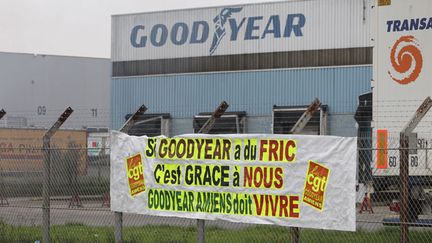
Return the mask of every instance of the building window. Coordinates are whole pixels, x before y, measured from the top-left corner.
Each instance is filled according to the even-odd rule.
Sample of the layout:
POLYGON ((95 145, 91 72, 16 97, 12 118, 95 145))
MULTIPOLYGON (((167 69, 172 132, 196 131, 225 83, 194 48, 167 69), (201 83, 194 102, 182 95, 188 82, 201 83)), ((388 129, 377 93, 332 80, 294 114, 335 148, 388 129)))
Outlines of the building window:
MULTIPOLYGON (((289 134, 290 131, 302 115, 307 109, 307 106, 273 106, 273 117, 272 128, 274 134, 289 134)), ((327 105, 322 105, 313 115, 309 121, 300 134, 315 135, 323 135, 327 134, 327 105)))
MULTIPOLYGON (((169 127, 170 113, 155 113, 151 114, 144 114, 139 117, 137 121, 127 134, 137 136, 141 136, 145 135, 150 137, 162 135, 169 136, 169 127)), ((133 114, 129 114, 125 116, 126 121, 133 114)))
MULTIPOLYGON (((225 112, 218 120, 217 118, 213 128, 209 132, 209 134, 227 134, 244 133, 246 129, 245 130, 246 116, 246 112, 225 112)), ((197 133, 206 122, 210 118, 212 114, 211 112, 202 112, 195 116, 194 117, 193 124, 194 132, 197 133)))

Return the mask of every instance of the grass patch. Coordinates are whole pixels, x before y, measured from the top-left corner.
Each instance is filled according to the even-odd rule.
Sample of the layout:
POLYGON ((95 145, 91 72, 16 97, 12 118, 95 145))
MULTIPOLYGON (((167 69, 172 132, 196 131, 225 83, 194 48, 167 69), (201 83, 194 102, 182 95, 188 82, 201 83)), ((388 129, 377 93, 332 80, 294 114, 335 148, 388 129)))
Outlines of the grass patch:
MULTIPOLYGON (((258 242, 290 242, 290 236, 289 229, 285 227, 273 226, 257 226, 239 229, 223 229, 215 227, 207 227, 205 236, 206 242, 212 243, 227 242, 237 242, 241 243, 258 242)), ((195 227, 153 226, 145 226, 141 227, 124 227, 124 242, 129 243, 147 242, 170 243, 181 243, 196 242, 197 236, 197 232, 195 227)), ((391 227, 381 231, 373 232, 358 231, 356 232, 347 232, 316 230, 302 229, 300 242, 348 242, 352 243, 361 242, 399 242, 399 232, 398 228, 391 227)), ((92 227, 79 224, 71 223, 66 225, 54 226, 51 229, 52 242, 60 242, 64 243, 75 242, 81 243, 88 242, 114 242, 114 227, 92 227)), ((22 226, 14 226, 3 223, 0 223, 0 242, 33 242, 36 240, 42 241, 42 228, 37 226, 26 227, 22 226)), ((429 242, 432 238, 432 231, 410 231, 410 242, 429 242)))

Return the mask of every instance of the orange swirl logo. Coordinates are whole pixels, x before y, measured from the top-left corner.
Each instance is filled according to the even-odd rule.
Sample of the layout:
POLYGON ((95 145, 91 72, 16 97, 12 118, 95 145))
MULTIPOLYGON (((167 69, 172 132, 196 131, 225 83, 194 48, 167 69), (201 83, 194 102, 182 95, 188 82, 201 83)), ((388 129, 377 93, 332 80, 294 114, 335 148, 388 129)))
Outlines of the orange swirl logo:
POLYGON ((423 64, 423 60, 421 50, 417 40, 412 36, 403 36, 398 39, 392 47, 390 56, 391 62, 394 72, 387 71, 391 78, 398 83, 404 85, 408 84, 416 80, 420 74, 423 64))

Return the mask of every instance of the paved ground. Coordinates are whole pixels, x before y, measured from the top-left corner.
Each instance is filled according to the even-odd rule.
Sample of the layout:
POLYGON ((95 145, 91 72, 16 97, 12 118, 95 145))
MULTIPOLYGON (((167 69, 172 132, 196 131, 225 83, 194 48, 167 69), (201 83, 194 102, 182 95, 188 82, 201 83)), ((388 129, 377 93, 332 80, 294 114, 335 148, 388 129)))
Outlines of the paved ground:
MULTIPOLYGON (((57 225, 71 223, 78 223, 93 226, 114 226, 114 214, 106 207, 102 207, 102 200, 97 198, 83 198, 83 208, 69 208, 69 201, 66 199, 51 200, 51 221, 52 225, 57 225)), ((9 198, 9 206, 0 206, 0 221, 15 225, 42 225, 42 201, 39 199, 25 198, 9 198)), ((189 226, 196 226, 196 220, 177 218, 158 217, 130 214, 124 214, 124 226, 158 225, 189 226)), ((363 214, 357 213, 357 229, 369 231, 374 231, 383 229, 382 220, 389 217, 398 217, 396 213, 390 212, 387 206, 376 206, 373 213, 364 212, 363 214)), ((224 221, 207 221, 205 225, 211 225, 226 228, 241 228, 251 226, 250 224, 246 224, 232 223, 224 221)))
MULTIPOLYGON (((72 223, 76 223, 94 226, 114 226, 114 214, 108 207, 102 207, 102 200, 82 200, 83 207, 77 208, 78 207, 69 208, 69 200, 51 200, 51 225, 58 225, 72 223)), ((10 224, 17 225, 24 225, 29 226, 42 224, 42 201, 38 199, 20 199, 8 199, 10 206, 0 206, 0 221, 10 224)), ((160 225, 185 226, 196 226, 196 220, 187 219, 172 217, 160 217, 132 214, 124 214, 123 223, 124 226, 160 225)), ((250 226, 250 224, 242 224, 223 221, 209 221, 205 224, 211 226, 216 226, 224 228, 240 228, 250 226)))

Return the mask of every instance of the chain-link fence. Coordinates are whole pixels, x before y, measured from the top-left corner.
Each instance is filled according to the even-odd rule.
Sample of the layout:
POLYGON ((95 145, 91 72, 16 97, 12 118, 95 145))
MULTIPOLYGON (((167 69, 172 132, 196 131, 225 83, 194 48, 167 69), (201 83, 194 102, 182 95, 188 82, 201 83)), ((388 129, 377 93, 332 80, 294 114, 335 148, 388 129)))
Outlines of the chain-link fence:
MULTIPOLYGON (((65 122, 65 130, 59 130, 51 139, 49 149, 43 147, 43 136, 51 124, 47 124, 45 129, 10 127, 5 122, 0 130, 0 242, 28 242, 43 241, 43 198, 42 191, 44 180, 43 168, 45 156, 49 150, 51 177, 49 208, 50 212, 51 240, 55 242, 115 242, 115 217, 110 208, 110 164, 109 129, 75 126, 65 122)), ((358 162, 356 197, 356 232, 348 232, 311 229, 300 229, 300 242, 399 242, 401 235, 400 211, 403 207, 400 192, 401 179, 399 170, 401 151, 408 151, 409 176, 408 181, 408 215, 409 237, 411 242, 430 242, 432 238, 432 217, 431 213, 432 195, 432 137, 420 133, 410 139, 409 147, 401 149, 399 137, 392 134, 377 133, 360 122, 355 123, 355 114, 332 114, 326 106, 321 106, 303 130, 305 134, 358 135, 358 153, 354 155, 358 162)), ((129 214, 123 215, 123 242, 196 242, 198 235, 197 220, 129 214)), ((288 133, 307 107, 302 106, 288 107, 273 107, 272 114, 267 116, 249 116, 243 112, 227 112, 217 121, 210 133, 288 133)), ((216 221, 205 221, 205 242, 285 242, 293 240, 291 229, 287 227, 216 221)), ((181 129, 172 126, 178 125, 189 128, 182 133, 198 132, 212 113, 198 113, 193 117, 176 118, 163 113, 153 114, 144 113, 128 133, 136 135, 177 135, 181 129)), ((357 115, 362 114, 371 121, 371 114, 361 110, 357 115)), ((79 108, 72 116, 81 114, 79 108)), ((99 119, 111 120, 108 115, 99 119)), ((85 123, 85 117, 80 118, 85 123)))

